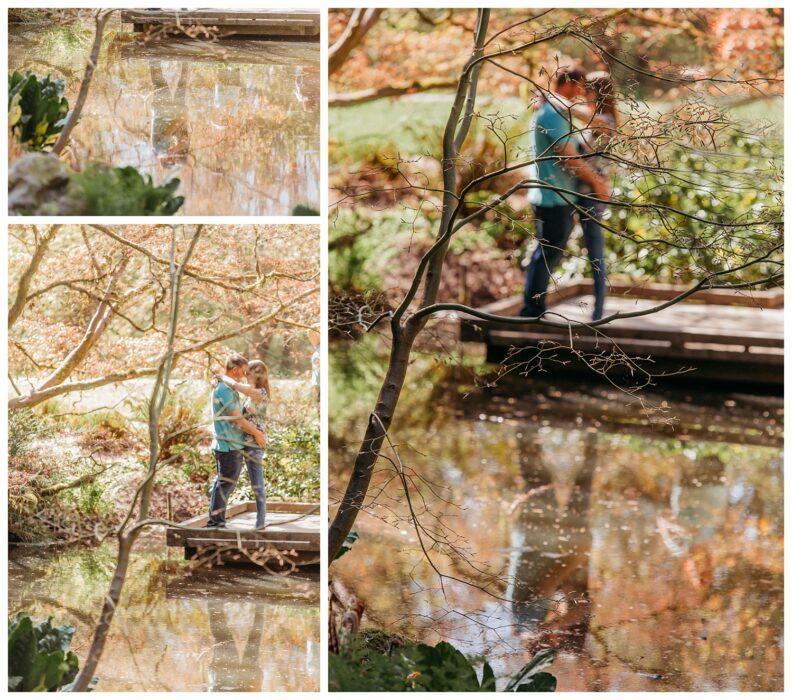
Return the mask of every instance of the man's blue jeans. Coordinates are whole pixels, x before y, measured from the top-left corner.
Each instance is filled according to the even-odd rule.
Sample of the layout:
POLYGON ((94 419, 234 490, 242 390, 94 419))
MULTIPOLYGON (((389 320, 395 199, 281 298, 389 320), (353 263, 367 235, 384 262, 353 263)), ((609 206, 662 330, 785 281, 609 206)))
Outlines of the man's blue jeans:
POLYGON ((211 490, 209 517, 208 525, 224 527, 226 522, 226 508, 228 500, 235 487, 242 470, 244 460, 242 451, 235 450, 226 452, 213 450, 216 463, 217 474, 211 490))
POLYGON ((573 227, 574 207, 570 204, 551 207, 533 206, 536 223, 537 238, 539 243, 532 256, 526 272, 526 278, 524 292, 524 305, 519 315, 526 317, 540 316, 546 309, 545 298, 551 274, 560 263, 573 227))
POLYGON ((606 293, 606 271, 604 253, 604 237, 601 222, 605 209, 605 205, 590 199, 585 198, 580 201, 579 206, 583 211, 580 216, 584 242, 592 270, 595 303, 591 320, 598 320, 602 318, 606 293))
POLYGON ((265 523, 266 511, 266 491, 263 476, 263 468, 262 464, 264 451, 259 448, 249 447, 245 447, 244 452, 244 458, 255 499, 257 512, 256 525, 257 529, 263 527, 265 523))

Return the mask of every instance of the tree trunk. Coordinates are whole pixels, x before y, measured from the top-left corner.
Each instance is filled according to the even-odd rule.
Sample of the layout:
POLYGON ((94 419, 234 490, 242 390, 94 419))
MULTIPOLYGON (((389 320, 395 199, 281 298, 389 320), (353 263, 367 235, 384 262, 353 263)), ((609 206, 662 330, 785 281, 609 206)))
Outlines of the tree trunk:
POLYGON ((121 596, 126 577, 133 544, 136 537, 120 536, 119 541, 119 549, 114 574, 105 599, 99 621, 95 629, 90 649, 72 688, 72 692, 86 692, 91 684, 101 657, 113 617, 121 596))
POLYGON ((27 268, 23 272, 18 283, 16 295, 8 314, 8 328, 11 328, 21 315, 26 305, 31 282, 37 271, 50 245, 61 225, 57 224, 49 227, 38 242, 27 268))
POLYGON ((106 24, 114 10, 98 10, 96 17, 96 26, 94 40, 78 95, 73 108, 68 116, 65 124, 52 150, 55 155, 59 155, 63 151, 80 116, 87 98, 94 71, 99 57, 104 29, 106 24))
POLYGON ((133 515, 138 499, 134 499, 126 518, 119 531, 119 548, 114 575, 104 603, 100 620, 95 630, 88 656, 75 681, 73 692, 86 691, 93 677, 104 649, 111 623, 123 589, 133 546, 147 519, 153 487, 160 455, 159 444, 159 421, 168 396, 170 376, 174 360, 174 345, 179 314, 181 287, 184 269, 194 250, 203 227, 199 225, 193 234, 190 244, 180 265, 176 265, 176 231, 174 227, 171 251, 171 306, 166 349, 160 362, 149 405, 149 462, 146 477, 139 489, 140 503, 135 524, 127 530, 127 525, 133 515))
MULTIPOLYGON (((388 367, 374 411, 371 416, 340 506, 330 526, 328 541, 329 562, 333 560, 354 524, 358 512, 362 508, 379 452, 391 423, 405 379, 411 351, 416 336, 425 323, 425 319, 409 319, 402 325, 401 318, 418 288, 423 271, 428 270, 422 306, 435 303, 445 252, 445 245, 429 262, 426 268, 419 266, 408 293, 394 315, 392 322, 392 344, 388 367)), ((444 182, 443 213, 437 238, 443 237, 449 225, 452 209, 456 203, 456 158, 468 132, 475 103, 476 89, 479 74, 478 65, 472 62, 482 54, 489 20, 489 9, 478 10, 473 52, 460 78, 455 98, 445 129, 443 141, 443 178, 444 182)))
POLYGON ((388 429, 391 423, 405 379, 415 334, 397 330, 393 338, 388 369, 380 389, 374 411, 370 416, 365 434, 358 452, 342 501, 329 529, 328 542, 329 561, 333 560, 352 527, 358 512, 363 505, 377 459, 388 429))

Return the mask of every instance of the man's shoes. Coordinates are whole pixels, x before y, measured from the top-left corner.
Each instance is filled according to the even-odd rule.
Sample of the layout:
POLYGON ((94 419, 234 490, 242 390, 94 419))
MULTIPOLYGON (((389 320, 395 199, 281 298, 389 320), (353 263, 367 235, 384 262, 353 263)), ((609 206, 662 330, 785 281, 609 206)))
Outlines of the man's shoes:
POLYGON ((216 529, 225 527, 225 523, 215 523, 209 522, 203 527, 206 529, 216 529))

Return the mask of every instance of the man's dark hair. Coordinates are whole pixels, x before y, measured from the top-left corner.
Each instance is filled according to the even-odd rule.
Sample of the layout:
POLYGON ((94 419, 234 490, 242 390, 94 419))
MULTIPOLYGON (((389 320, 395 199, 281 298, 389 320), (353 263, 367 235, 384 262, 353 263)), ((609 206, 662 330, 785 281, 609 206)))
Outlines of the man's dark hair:
POLYGON ((557 88, 569 83, 577 83, 581 85, 585 85, 586 79, 586 73, 582 68, 576 67, 561 67, 556 71, 554 83, 556 88, 557 88))
POLYGON ((236 354, 230 356, 227 360, 225 366, 226 371, 230 370, 236 367, 244 366, 248 366, 248 360, 240 355, 236 354))

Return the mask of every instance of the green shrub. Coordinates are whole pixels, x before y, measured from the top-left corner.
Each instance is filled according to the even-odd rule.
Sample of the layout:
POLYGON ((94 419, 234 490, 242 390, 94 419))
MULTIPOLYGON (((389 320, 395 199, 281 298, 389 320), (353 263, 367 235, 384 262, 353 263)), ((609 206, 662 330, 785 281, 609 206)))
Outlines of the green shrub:
POLYGON ((393 211, 375 212, 357 210, 340 212, 331 224, 329 253, 330 289, 348 294, 365 292, 376 289, 382 289, 384 274, 393 263, 393 259, 401 253, 403 247, 413 242, 416 237, 430 236, 430 229, 425 221, 419 219, 410 227, 405 227, 402 217, 393 211))
POLYGON ((86 203, 88 215, 103 216, 129 216, 150 215, 167 216, 175 214, 185 201, 183 196, 174 196, 180 184, 180 180, 175 178, 160 186, 154 185, 150 175, 142 175, 135 167, 110 168, 96 163, 88 165, 83 171, 71 174, 69 186, 70 193, 83 198, 86 203))
MULTIPOLYGON (((664 172, 643 172, 637 181, 626 171, 618 171, 614 192, 621 199, 673 208, 711 220, 728 221, 750 218, 768 218, 770 213, 782 217, 781 186, 779 177, 770 176, 781 167, 782 144, 771 140, 753 139, 739 133, 729 134, 724 153, 717 159, 695 150, 678 147, 668 157, 668 167, 685 175, 671 180, 664 172), (739 186, 750 172, 757 173, 751 188, 739 186), (734 184, 721 173, 734 173, 734 184)), ((719 240, 718 245, 698 246, 678 245, 680 240, 698 241, 713 240, 713 226, 694 219, 669 212, 662 218, 654 209, 612 207, 608 224, 626 235, 618 237, 606 232, 606 262, 611 268, 634 279, 645 277, 668 283, 686 283, 700 278, 701 274, 735 267, 760 254, 782 239, 780 228, 764 224, 719 240), (664 239, 673 245, 648 243, 656 239, 664 239)), ((766 277, 777 271, 777 265, 767 263, 752 266, 740 273, 720 278, 721 282, 739 282, 766 277)))
POLYGON ((104 499, 105 491, 105 487, 96 481, 92 481, 77 489, 75 493, 78 509, 81 514, 85 516, 108 516, 112 513, 114 504, 104 499))
POLYGON ((36 625, 26 613, 21 612, 9 619, 8 634, 8 691, 48 691, 67 690, 76 677, 79 669, 78 657, 69 649, 75 629, 70 626, 52 626, 52 617, 36 625))
MULTIPOLYGON (((328 656, 331 692, 358 692, 362 691, 385 692, 423 691, 432 692, 496 692, 496 679, 489 662, 484 661, 480 681, 473 665, 458 649, 445 641, 433 646, 408 642, 398 646, 391 645, 389 652, 384 653, 366 640, 362 634, 347 639, 339 654, 328 656)), ((556 688, 556 678, 543 670, 552 663, 556 651, 545 648, 505 683, 504 690, 508 692, 553 692, 556 688)))
POLYGON ((69 108, 68 101, 63 97, 64 83, 60 80, 51 80, 49 76, 39 79, 36 75, 29 72, 25 74, 15 71, 9 78, 9 94, 8 109, 9 127, 21 144, 32 150, 42 150, 54 144, 65 123, 69 108))
POLYGON ((315 208, 307 205, 299 204, 294 206, 291 213, 292 216, 319 216, 319 211, 315 208))
POLYGON ((319 427, 317 421, 308 421, 295 425, 277 425, 269 427, 267 431, 267 447, 264 454, 263 462, 264 474, 268 497, 286 500, 314 500, 319 498, 320 459, 319 444, 319 427))

